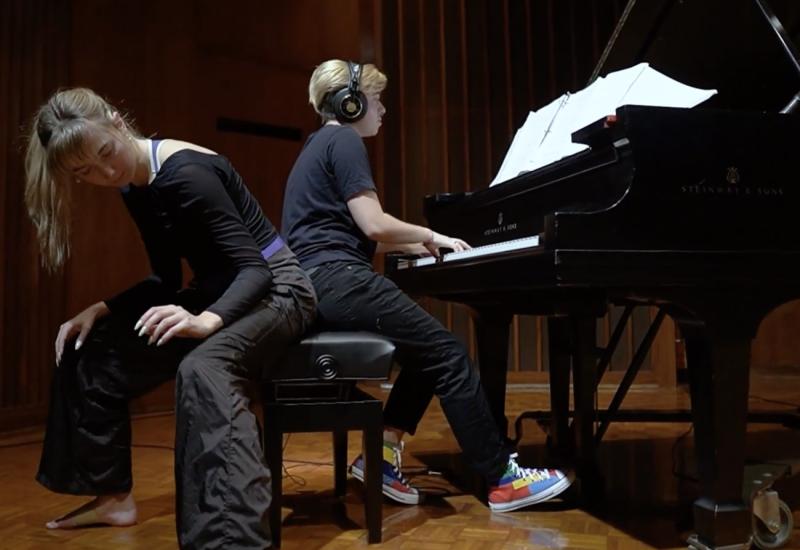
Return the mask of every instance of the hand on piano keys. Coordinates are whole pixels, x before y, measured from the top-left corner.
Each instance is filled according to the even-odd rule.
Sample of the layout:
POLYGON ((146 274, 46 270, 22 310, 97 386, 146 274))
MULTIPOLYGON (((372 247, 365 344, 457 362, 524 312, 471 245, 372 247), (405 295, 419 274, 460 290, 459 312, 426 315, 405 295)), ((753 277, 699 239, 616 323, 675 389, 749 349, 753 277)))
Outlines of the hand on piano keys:
POLYGON ((438 257, 442 255, 442 250, 448 250, 454 252, 461 252, 472 248, 470 245, 461 239, 450 237, 431 230, 431 237, 429 240, 422 243, 431 253, 433 256, 438 257))
POLYGON ((526 237, 462 250, 444 254, 440 257, 425 257, 402 255, 393 257, 393 267, 399 270, 426 266, 441 263, 472 259, 538 248, 540 243, 538 235, 526 237))

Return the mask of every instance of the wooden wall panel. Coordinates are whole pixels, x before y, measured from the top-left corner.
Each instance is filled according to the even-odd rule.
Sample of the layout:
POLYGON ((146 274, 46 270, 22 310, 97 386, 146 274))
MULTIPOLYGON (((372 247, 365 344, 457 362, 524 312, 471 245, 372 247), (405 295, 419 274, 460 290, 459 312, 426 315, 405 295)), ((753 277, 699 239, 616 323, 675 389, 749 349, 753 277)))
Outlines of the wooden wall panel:
POLYGON ((800 363, 800 339, 797 334, 800 329, 800 300, 795 300, 777 308, 766 317, 759 328, 758 334, 753 344, 751 361, 753 368, 784 374, 797 374, 800 363))
MULTIPOLYGON (((147 260, 136 230, 115 191, 84 186, 74 188, 78 213, 74 223, 73 256, 62 272, 48 277, 39 269, 32 229, 22 209, 22 161, 17 149, 21 144, 18 129, 56 88, 81 85, 95 89, 125 111, 132 111, 143 134, 179 138, 197 142, 229 156, 273 221, 279 225, 284 182, 306 136, 319 125, 307 101, 307 84, 312 70, 319 62, 334 57, 359 59, 364 51, 377 56, 375 19, 380 13, 372 1, 348 0, 334 3, 304 0, 287 3, 248 1, 226 4, 209 0, 118 2, 110 0, 12 0, 0 3, 0 169, 0 197, 3 288, 0 293, 3 315, 0 374, 0 430, 33 424, 43 419, 53 364, 53 340, 59 324, 89 304, 119 291, 148 272, 147 260), (222 117, 300 129, 300 141, 219 131, 216 122, 222 117)), ((134 404, 135 411, 171 408, 172 392, 168 385, 134 404)))
POLYGON ((0 3, 0 137, 0 269, 3 283, 0 289, 0 303, 2 307, 0 382, 0 430, 16 427, 20 424, 41 421, 45 412, 52 366, 53 341, 64 310, 64 282, 62 278, 47 275, 39 266, 33 228, 26 216, 23 204, 23 168, 21 151, 24 145, 23 130, 30 115, 56 85, 67 77, 68 49, 62 47, 67 36, 61 24, 69 17, 68 3, 64 1, 26 0, 13 0, 0 3))

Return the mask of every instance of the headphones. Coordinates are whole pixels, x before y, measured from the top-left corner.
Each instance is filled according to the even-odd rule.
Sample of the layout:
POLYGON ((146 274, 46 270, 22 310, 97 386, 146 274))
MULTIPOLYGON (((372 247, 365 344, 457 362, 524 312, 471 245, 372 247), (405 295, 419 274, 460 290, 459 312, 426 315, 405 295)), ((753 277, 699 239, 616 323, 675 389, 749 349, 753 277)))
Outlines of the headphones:
POLYGON ((349 82, 347 86, 342 88, 335 92, 329 92, 327 102, 330 111, 340 123, 353 123, 363 118, 367 111, 368 107, 368 102, 366 97, 359 89, 359 85, 362 69, 362 64, 348 61, 349 82))

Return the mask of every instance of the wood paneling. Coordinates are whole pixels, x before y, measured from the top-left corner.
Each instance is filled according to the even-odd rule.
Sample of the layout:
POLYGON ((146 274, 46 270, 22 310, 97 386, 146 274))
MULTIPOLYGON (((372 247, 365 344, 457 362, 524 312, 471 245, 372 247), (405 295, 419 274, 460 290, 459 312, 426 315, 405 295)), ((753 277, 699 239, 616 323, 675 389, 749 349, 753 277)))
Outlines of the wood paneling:
MULTIPOLYGON (((306 136, 318 126, 317 118, 307 101, 308 79, 315 65, 331 57, 360 59, 363 48, 376 56, 375 18, 381 11, 365 0, 330 2, 302 0, 289 3, 239 2, 232 4, 193 0, 122 2, 107 0, 14 0, 0 3, 0 170, 3 180, 0 192, 2 259, 2 364, 0 368, 0 430, 39 422, 44 416, 53 362, 53 341, 59 324, 91 303, 114 294, 148 273, 148 263, 136 229, 114 190, 76 186, 72 258, 61 272, 49 277, 38 268, 37 247, 22 204, 21 126, 57 87, 89 86, 109 99, 122 111, 131 111, 142 134, 185 139, 205 145, 229 157, 275 224, 279 224, 285 180, 306 136), (217 118, 224 117, 300 129, 301 142, 217 131, 217 118)), ((171 408, 172 390, 167 386, 134 404, 135 411, 171 408)))
POLYGON ((64 316, 64 278, 47 275, 39 266, 34 230, 25 213, 23 202, 24 191, 22 156, 24 127, 32 112, 67 75, 68 49, 63 47, 67 35, 62 23, 69 18, 68 1, 13 0, 0 3, 0 145, 0 271, 3 283, 0 289, 0 304, 2 308, 0 383, 0 430, 43 419, 52 364, 53 343, 58 325, 64 316))
POLYGON ((800 339, 797 334, 800 329, 800 300, 795 300, 777 308, 767 316, 761 325, 751 350, 751 360, 753 368, 765 370, 784 371, 797 373, 800 366, 800 339))

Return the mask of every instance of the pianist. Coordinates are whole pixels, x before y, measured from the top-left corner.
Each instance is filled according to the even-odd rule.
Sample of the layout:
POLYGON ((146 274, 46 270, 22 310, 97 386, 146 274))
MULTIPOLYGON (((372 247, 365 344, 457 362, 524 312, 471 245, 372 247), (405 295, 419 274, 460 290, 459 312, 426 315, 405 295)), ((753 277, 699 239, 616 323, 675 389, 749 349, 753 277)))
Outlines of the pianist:
MULTIPOLYGON (((384 409, 383 493, 392 499, 404 504, 418 504, 420 497, 418 490, 411 486, 401 472, 402 436, 407 432, 413 434, 434 393, 439 397, 444 412, 469 464, 486 478, 490 487, 489 504, 493 511, 510 511, 549 499, 566 490, 572 479, 558 470, 521 468, 505 446, 494 422, 476 372, 463 346, 436 320, 389 281, 371 268, 375 251, 398 250, 436 253, 441 247, 460 251, 470 247, 464 242, 397 219, 382 210, 376 191, 363 138, 377 135, 385 109, 379 98, 388 80, 373 64, 363 65, 332 59, 316 67, 309 82, 309 102, 322 118, 323 126, 309 137, 288 178, 283 209, 282 233, 311 277, 319 299, 318 313, 324 329, 363 330, 382 334, 396 343, 396 358, 402 368, 384 409)), ((349 469, 352 475, 363 482, 363 459, 359 455, 349 469)))

